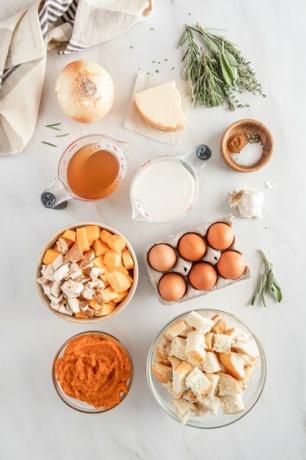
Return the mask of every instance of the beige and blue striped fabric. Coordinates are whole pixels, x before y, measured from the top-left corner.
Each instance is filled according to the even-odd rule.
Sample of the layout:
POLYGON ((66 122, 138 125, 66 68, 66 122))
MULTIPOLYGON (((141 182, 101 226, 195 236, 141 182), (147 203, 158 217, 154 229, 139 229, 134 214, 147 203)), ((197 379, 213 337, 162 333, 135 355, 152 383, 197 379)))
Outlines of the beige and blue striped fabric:
POLYGON ((37 119, 46 68, 47 50, 52 50, 59 54, 72 54, 97 45, 117 37, 128 31, 133 25, 141 20, 151 12, 153 5, 153 0, 44 0, 37 2, 29 8, 18 12, 13 16, 0 22, 0 155, 14 154, 22 151, 33 135, 37 119))

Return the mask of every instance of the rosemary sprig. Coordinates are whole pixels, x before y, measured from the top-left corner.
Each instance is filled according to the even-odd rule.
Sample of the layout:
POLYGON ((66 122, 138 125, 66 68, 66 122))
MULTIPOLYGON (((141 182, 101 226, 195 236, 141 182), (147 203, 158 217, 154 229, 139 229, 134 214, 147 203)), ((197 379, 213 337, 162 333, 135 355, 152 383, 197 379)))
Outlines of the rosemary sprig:
POLYGON ((261 255, 264 265, 264 271, 260 275, 259 280, 252 298, 250 302, 251 305, 254 305, 261 301, 266 308, 267 306, 265 294, 270 294, 279 304, 282 299, 282 291, 279 285, 273 272, 273 265, 268 259, 262 250, 258 250, 261 255))
POLYGON ((251 67, 250 62, 245 59, 239 49, 232 43, 223 37, 209 32, 198 24, 194 26, 186 25, 183 33, 180 39, 178 46, 184 48, 184 53, 182 59, 184 66, 183 74, 187 84, 187 89, 190 95, 192 103, 196 106, 214 107, 225 104, 232 110, 238 107, 249 106, 240 103, 236 95, 244 91, 265 96, 262 91, 261 84, 257 81, 255 73, 251 67))

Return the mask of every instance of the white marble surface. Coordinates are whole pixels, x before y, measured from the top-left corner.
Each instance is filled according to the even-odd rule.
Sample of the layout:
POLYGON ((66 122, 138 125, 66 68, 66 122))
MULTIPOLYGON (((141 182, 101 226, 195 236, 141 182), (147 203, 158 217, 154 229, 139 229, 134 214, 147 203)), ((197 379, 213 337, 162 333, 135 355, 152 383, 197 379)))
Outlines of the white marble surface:
MULTIPOLYGON (((89 127, 66 120, 57 105, 53 91, 56 74, 73 57, 50 57, 37 129, 32 140, 24 152, 14 157, 0 159, 1 221, 0 227, 1 241, 0 275, 1 286, 0 359, 0 458, 4 460, 38 460, 100 458, 116 460, 198 459, 255 460, 259 459, 298 460, 305 458, 306 415, 305 342, 305 232, 306 228, 305 197, 306 190, 305 123, 306 92, 305 29, 306 5, 303 0, 256 1, 240 0, 157 0, 154 14, 145 22, 138 25, 126 36, 77 56, 94 59, 106 66, 114 77, 117 95, 114 109, 105 121, 89 127), (259 247, 265 249, 275 264, 284 293, 282 306, 272 304, 268 309, 245 307, 255 284, 254 278, 177 306, 166 307, 158 303, 141 264, 140 283, 133 302, 119 316, 100 323, 98 328, 117 335, 129 348, 135 364, 135 381, 128 397, 120 407, 104 415, 84 415, 67 408, 58 398, 52 386, 50 375, 52 359, 59 345, 73 334, 91 328, 66 322, 52 315, 42 304, 35 290, 34 271, 37 257, 44 242, 62 226, 84 220, 95 220, 117 227, 133 244, 140 260, 144 247, 154 239, 228 213, 225 196, 232 188, 247 185, 262 188, 266 179, 278 183, 277 189, 266 192, 265 218, 261 221, 237 221, 237 234, 255 274, 259 263, 255 250, 259 247), (180 426, 161 412, 146 387, 145 360, 150 343, 162 326, 174 316, 189 309, 204 306, 221 307, 237 315, 249 325, 261 340, 267 355, 268 376, 265 390, 258 404, 246 418, 227 428, 205 432, 180 426), (228 30, 227 36, 239 44, 252 61, 268 97, 264 99, 250 97, 251 108, 231 113, 222 108, 191 111, 188 132, 181 146, 169 147, 126 131, 122 127, 137 68, 147 71, 156 70, 152 60, 169 60, 159 66, 161 76, 166 80, 179 75, 179 54, 176 44, 184 22, 197 22, 228 30), (82 134, 94 132, 113 134, 129 141, 128 157, 129 173, 120 190, 107 200, 96 204, 72 203, 67 210, 59 212, 42 209, 39 200, 40 191, 54 178, 58 158, 67 142, 82 134), (129 183, 135 171, 145 160, 166 153, 179 153, 202 141, 209 144, 215 154, 201 177, 200 196, 194 209, 182 220, 170 225, 154 225, 132 222, 128 194, 129 183), (272 161, 262 171, 248 175, 233 172, 223 164, 218 147, 221 134, 229 123, 243 117, 256 117, 270 126, 275 138, 275 152, 272 161), (52 141, 51 132, 44 128, 45 123, 61 121, 71 137, 60 140, 58 150, 41 144, 42 139, 52 141)), ((2 18, 30 2, 0 0, 2 18)))

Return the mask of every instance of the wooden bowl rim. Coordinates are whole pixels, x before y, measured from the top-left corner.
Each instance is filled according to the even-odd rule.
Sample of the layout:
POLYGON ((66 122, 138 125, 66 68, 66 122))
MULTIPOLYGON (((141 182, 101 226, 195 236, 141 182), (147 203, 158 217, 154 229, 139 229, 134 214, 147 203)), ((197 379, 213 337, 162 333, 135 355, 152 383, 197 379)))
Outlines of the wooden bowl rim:
POLYGON ((225 162, 233 169, 239 172, 244 172, 244 173, 257 171, 266 165, 270 160, 273 154, 274 142, 272 134, 268 127, 260 121, 255 119, 240 119, 229 126, 224 132, 222 136, 220 144, 221 148, 221 153, 225 162), (253 166, 248 166, 244 167, 237 164, 231 159, 227 152, 227 141, 229 137, 232 130, 237 127, 244 125, 248 125, 256 127, 265 132, 266 135, 271 145, 270 149, 262 156, 258 163, 253 166))

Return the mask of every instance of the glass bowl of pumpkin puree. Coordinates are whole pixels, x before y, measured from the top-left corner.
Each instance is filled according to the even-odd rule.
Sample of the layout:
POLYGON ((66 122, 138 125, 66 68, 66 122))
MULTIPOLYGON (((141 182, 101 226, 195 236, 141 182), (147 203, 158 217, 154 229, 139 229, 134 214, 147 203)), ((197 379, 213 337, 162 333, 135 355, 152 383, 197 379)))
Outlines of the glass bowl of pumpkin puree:
POLYGON ((53 361, 52 374, 54 386, 58 395, 66 405, 80 412, 87 413, 100 413, 113 409, 123 401, 129 392, 133 379, 133 364, 130 354, 121 342, 113 336, 104 332, 94 331, 88 331, 76 335, 67 340, 59 349, 53 361))

